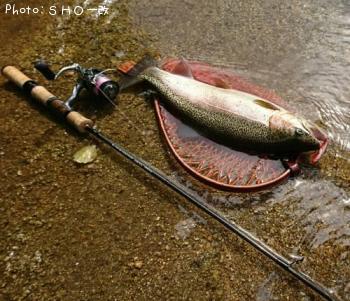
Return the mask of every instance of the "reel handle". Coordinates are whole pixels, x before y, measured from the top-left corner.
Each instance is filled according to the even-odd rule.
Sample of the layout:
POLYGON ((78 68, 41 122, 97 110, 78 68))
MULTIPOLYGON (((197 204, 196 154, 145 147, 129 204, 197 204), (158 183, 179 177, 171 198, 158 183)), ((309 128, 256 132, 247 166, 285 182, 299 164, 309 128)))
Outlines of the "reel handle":
POLYGON ((93 121, 85 117, 78 112, 70 109, 66 104, 51 93, 44 87, 39 85, 34 81, 28 77, 14 66, 6 66, 2 68, 1 73, 8 79, 15 84, 25 92, 31 96, 39 102, 47 107, 56 114, 64 119, 81 133, 84 133, 88 127, 91 128, 93 127, 93 121))
POLYGON ((48 80, 54 80, 56 76, 56 74, 51 70, 49 66, 45 61, 41 60, 37 61, 36 61, 34 65, 35 69, 36 69, 48 80))

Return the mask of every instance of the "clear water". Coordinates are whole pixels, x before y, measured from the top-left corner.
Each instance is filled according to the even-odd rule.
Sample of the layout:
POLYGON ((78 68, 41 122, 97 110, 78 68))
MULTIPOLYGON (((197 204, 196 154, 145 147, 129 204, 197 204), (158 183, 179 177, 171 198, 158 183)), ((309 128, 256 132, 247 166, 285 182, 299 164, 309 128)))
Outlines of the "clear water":
MULTIPOLYGON (((289 3, 282 3, 278 1, 235 2, 223 0, 210 2, 194 1, 175 2, 171 1, 139 1, 134 3, 134 20, 137 25, 143 27, 155 36, 162 56, 181 56, 205 61, 216 65, 229 67, 232 71, 274 90, 285 98, 291 108, 323 127, 329 135, 331 142, 328 151, 319 167, 305 166, 303 174, 272 190, 254 195, 220 194, 201 190, 201 194, 209 203, 214 204, 234 220, 239 220, 260 237, 265 238, 284 254, 303 255, 306 259, 319 256, 330 248, 339 248, 339 254, 331 260, 323 261, 321 266, 299 263, 311 274, 316 275, 326 264, 333 266, 341 261, 345 269, 349 270, 350 227, 350 203, 349 186, 350 172, 349 137, 350 115, 350 58, 349 53, 350 7, 348 2, 304 1, 289 3), (290 231, 294 235, 285 235, 290 231)), ((349 293, 349 273, 343 274, 342 270, 333 269, 326 283, 347 298, 349 293)), ((259 292, 256 300, 273 300, 271 294, 259 292)), ((186 183, 187 176, 178 175, 178 180, 186 183)))

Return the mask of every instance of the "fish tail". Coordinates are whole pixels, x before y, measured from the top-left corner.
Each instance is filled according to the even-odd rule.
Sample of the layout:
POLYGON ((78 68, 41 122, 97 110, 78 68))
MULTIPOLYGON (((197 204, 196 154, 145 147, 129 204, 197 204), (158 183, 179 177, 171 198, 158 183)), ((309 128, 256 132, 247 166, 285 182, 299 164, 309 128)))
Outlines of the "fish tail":
POLYGON ((149 67, 157 66, 158 64, 157 60, 149 55, 146 55, 137 63, 129 70, 123 75, 119 82, 120 90, 124 90, 143 81, 142 77, 139 76, 149 67))

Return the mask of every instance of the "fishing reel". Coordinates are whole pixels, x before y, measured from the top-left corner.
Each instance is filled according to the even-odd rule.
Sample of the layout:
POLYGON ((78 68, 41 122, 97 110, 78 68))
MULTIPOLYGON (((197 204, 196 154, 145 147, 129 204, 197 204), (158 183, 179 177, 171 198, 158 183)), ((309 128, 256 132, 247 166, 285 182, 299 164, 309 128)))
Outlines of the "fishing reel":
POLYGON ((65 103, 67 107, 71 109, 77 100, 80 93, 84 88, 91 94, 97 96, 100 100, 104 100, 113 104, 116 105, 116 100, 120 89, 118 83, 106 76, 106 72, 114 71, 114 69, 101 70, 94 68, 84 68, 76 63, 62 68, 56 73, 53 72, 45 61, 41 60, 35 62, 34 66, 46 79, 51 80, 55 80, 63 74, 67 72, 75 72, 77 75, 77 82, 73 89, 71 96, 67 99, 65 103))

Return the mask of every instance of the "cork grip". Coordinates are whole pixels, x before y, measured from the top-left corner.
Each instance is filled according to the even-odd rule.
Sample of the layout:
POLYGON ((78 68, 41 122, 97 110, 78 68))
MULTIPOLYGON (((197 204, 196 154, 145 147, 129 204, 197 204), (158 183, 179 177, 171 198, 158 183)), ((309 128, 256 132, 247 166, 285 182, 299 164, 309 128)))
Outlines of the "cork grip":
POLYGON ((14 66, 7 66, 2 69, 2 74, 12 82, 22 89, 29 83, 29 91, 31 96, 39 102, 51 109, 55 113, 60 116, 65 118, 68 122, 80 132, 85 132, 87 127, 93 127, 93 121, 86 118, 78 112, 72 110, 63 102, 56 97, 45 88, 43 86, 39 86, 23 73, 14 66))
POLYGON ((2 70, 2 74, 7 78, 14 83, 19 87, 22 88, 26 81, 27 82, 29 81, 32 80, 16 68, 12 66, 5 66, 2 70))
POLYGON ((45 88, 42 86, 38 85, 34 87, 33 87, 30 93, 32 97, 44 105, 47 105, 48 100, 54 98, 52 97, 56 97, 45 88))

